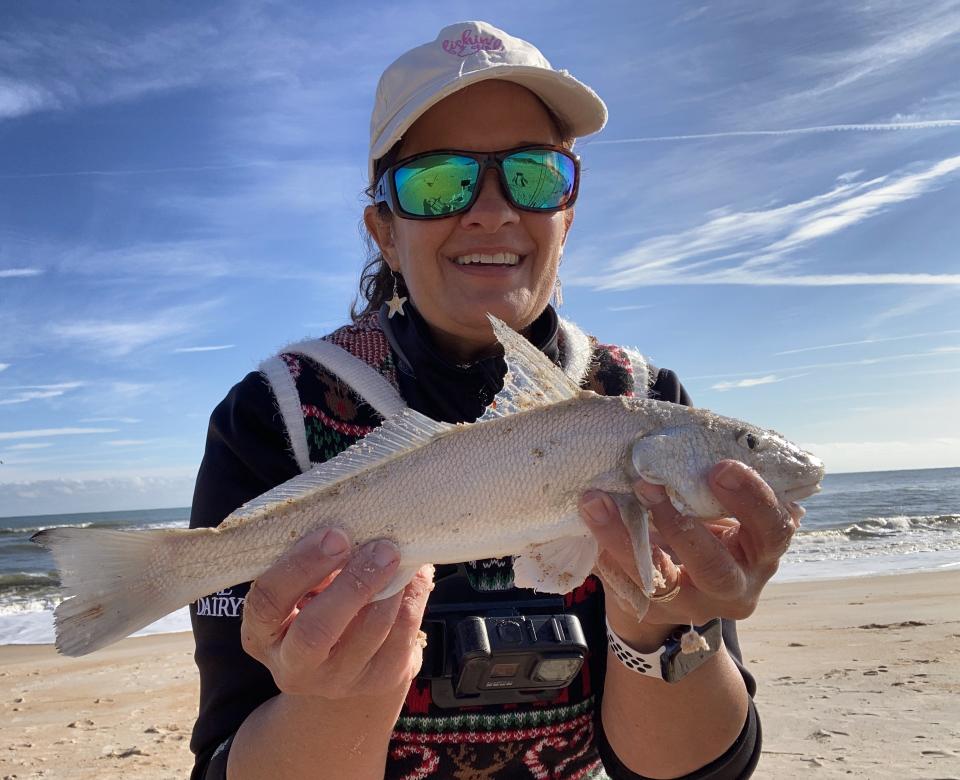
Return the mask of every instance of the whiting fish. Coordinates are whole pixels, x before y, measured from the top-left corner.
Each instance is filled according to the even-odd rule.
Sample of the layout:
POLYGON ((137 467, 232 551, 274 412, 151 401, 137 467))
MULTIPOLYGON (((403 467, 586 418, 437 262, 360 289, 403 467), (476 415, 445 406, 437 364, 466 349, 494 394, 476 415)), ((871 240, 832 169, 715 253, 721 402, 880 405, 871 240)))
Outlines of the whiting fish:
POLYGON ((455 425, 434 421, 411 409, 404 409, 339 456, 271 490, 236 510, 217 528, 138 531, 62 528, 40 531, 32 538, 54 553, 65 598, 55 610, 56 648, 66 655, 81 655, 97 650, 206 595, 256 578, 304 534, 327 525, 341 527, 358 546, 378 537, 393 540, 401 551, 400 569, 378 599, 402 590, 420 566, 513 555, 516 585, 563 594, 580 584, 598 563, 596 542, 577 514, 579 497, 593 487, 614 493, 625 517, 643 582, 643 592, 611 575, 609 584, 641 613, 659 578, 651 560, 646 513, 631 495, 630 482, 638 475, 665 485, 674 505, 691 516, 707 518, 724 514, 705 481, 710 468, 722 458, 738 459, 759 472, 783 503, 798 501, 818 491, 824 470, 820 461, 775 433, 704 410, 642 398, 602 396, 582 389, 521 336, 491 316, 495 334, 503 346, 508 369, 503 390, 476 423, 455 425))

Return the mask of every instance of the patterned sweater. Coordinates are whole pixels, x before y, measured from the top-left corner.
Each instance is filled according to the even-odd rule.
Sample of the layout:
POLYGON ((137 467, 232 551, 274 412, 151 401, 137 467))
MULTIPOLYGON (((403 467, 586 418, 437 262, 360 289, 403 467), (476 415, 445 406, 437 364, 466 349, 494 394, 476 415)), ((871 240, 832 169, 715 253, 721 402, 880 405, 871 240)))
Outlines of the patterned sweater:
MULTIPOLYGON (((391 739, 385 777, 424 780, 428 778, 528 778, 566 780, 639 777, 620 765, 603 737, 599 716, 606 660, 602 585, 594 576, 563 597, 564 610, 578 616, 590 648, 587 661, 573 682, 554 701, 445 709, 433 703, 428 679, 414 679, 391 739)), ((216 525, 235 507, 304 469, 304 453, 294 453, 292 426, 285 425, 262 374, 251 374, 235 388, 213 414, 206 452, 197 483, 191 526, 216 525)), ((202 684, 200 711, 191 746, 198 758, 192 778, 225 777, 226 758, 233 734, 251 711, 278 692, 267 670, 243 652, 239 642, 240 604, 248 586, 243 584, 200 600, 191 608, 202 684)), ((425 375, 424 361, 434 364, 438 361, 415 318, 387 331, 393 324, 372 314, 326 338, 375 368, 415 408, 438 419, 460 416, 466 421, 500 388, 489 376, 502 376, 501 365, 482 367, 469 376, 454 370, 429 375, 434 383, 445 384, 452 376, 455 386, 443 391, 460 391, 476 409, 439 408, 416 389, 416 374, 425 375)), ((383 419, 335 376, 301 354, 282 352, 279 357, 295 387, 310 464, 327 461, 378 426, 383 419)), ((632 395, 636 362, 627 351, 589 339, 591 358, 582 385, 602 394, 632 395)), ((465 570, 478 602, 529 596, 530 592, 514 588, 511 558, 466 562, 465 570)), ((742 735, 727 754, 695 777, 739 777, 759 753, 759 735, 753 708, 742 735)), ((570 360, 570 348, 552 310, 547 309, 532 341, 562 365, 570 360)), ((690 403, 671 371, 654 371, 650 395, 675 402, 690 403)), ((739 665, 739 652, 734 623, 724 624, 724 641, 739 665)), ((455 567, 439 566, 437 580, 451 574, 455 567)), ((443 596, 439 586, 430 603, 443 596)), ((754 680, 744 671, 752 694, 754 680)))

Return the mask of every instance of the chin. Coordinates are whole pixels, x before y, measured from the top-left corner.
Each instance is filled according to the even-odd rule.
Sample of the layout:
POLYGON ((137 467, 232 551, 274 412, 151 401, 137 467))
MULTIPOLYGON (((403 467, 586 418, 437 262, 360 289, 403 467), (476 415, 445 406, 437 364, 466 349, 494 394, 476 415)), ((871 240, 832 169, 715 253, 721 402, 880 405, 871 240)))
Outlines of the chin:
POLYGON ((488 305, 478 310, 476 316, 470 318, 482 322, 484 326, 489 327, 489 322, 486 314, 490 314, 505 322, 511 328, 519 332, 528 327, 540 314, 547 304, 534 308, 527 303, 519 305, 506 301, 490 301, 488 305))

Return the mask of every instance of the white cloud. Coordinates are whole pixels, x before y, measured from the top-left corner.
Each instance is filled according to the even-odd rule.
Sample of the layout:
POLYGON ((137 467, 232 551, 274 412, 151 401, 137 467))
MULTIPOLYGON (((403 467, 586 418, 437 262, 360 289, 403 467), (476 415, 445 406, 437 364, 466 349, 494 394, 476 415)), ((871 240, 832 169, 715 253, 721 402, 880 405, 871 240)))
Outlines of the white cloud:
POLYGON ((960 154, 918 171, 861 182, 839 184, 827 192, 783 206, 763 210, 723 213, 687 230, 648 239, 613 259, 606 274, 569 280, 574 284, 586 284, 600 290, 625 289, 646 285, 723 284, 806 286, 825 286, 875 284, 920 285, 960 285, 960 274, 908 273, 861 273, 817 274, 796 272, 788 258, 802 248, 868 220, 893 206, 932 191, 960 170, 960 154))
POLYGON ((134 351, 171 338, 185 335, 197 329, 200 314, 213 307, 214 302, 187 307, 174 307, 158 313, 132 321, 108 320, 81 320, 56 323, 49 326, 49 331, 58 338, 75 342, 103 353, 111 357, 122 357, 134 351))
POLYGON ((919 440, 837 441, 819 442, 804 442, 799 445, 823 460, 828 474, 857 471, 876 471, 906 469, 953 467, 960 466, 960 437, 939 437, 919 440))
POLYGON ((44 109, 57 107, 58 101, 43 88, 31 84, 0 77, 0 119, 13 118, 44 109))
POLYGON ((83 477, 9 481, 0 483, 0 516, 78 512, 130 510, 166 507, 186 507, 190 505, 196 471, 185 469, 167 469, 149 473, 83 477))
POLYGON ((897 336, 867 339, 813 346, 781 351, 774 353, 775 356, 792 354, 851 346, 855 346, 867 344, 873 344, 927 337, 932 337, 959 334, 960 330, 951 329, 941 331, 920 333, 897 336))
POLYGON ((894 304, 867 318, 863 325, 867 329, 877 328, 890 320, 907 318, 923 310, 946 304, 952 306, 960 291, 957 287, 928 287, 926 288, 917 288, 918 291, 908 295, 904 295, 894 304))
POLYGON ((126 417, 89 417, 80 419, 79 422, 84 423, 109 422, 117 422, 121 423, 132 424, 141 422, 140 418, 126 417))
POLYGON ((723 381, 712 385, 711 389, 722 391, 751 387, 762 385, 776 383, 784 380, 775 375, 771 374, 762 377, 745 379, 733 381, 723 381))
POLYGON ((36 391, 24 391, 7 398, 0 398, 0 406, 20 404, 36 400, 44 399, 62 396, 67 391, 61 390, 38 390, 36 391))
POLYGON ((3 371, 9 368, 10 364, 6 363, 0 363, 0 371, 3 371))
POLYGON ((144 445, 150 443, 150 440, 126 439, 120 440, 111 440, 103 442, 104 445, 115 447, 123 447, 144 445))
POLYGON ((39 275, 43 273, 42 269, 26 267, 22 267, 20 268, 14 268, 0 269, 0 279, 7 278, 16 278, 31 277, 39 275))
POLYGON ((866 171, 863 169, 859 169, 854 171, 844 172, 837 176, 836 180, 843 183, 848 183, 857 179, 866 171))
POLYGON ((201 346, 177 348, 172 351, 175 353, 191 353, 217 351, 229 349, 236 347, 232 344, 225 345, 201 346))
POLYGON ((51 327, 51 331, 58 337, 83 343, 113 356, 124 356, 135 350, 171 336, 180 335, 191 330, 188 325, 172 320, 154 318, 148 321, 132 322, 119 322, 88 320, 71 323, 62 323, 51 327))
POLYGON ((22 443, 8 446, 4 450, 5 452, 16 451, 33 450, 47 448, 52 446, 52 443, 46 442, 42 443, 22 443))
MULTIPOLYGON (((653 143, 759 137, 783 137, 827 133, 852 132, 875 132, 917 130, 930 130, 960 128, 960 119, 938 119, 918 121, 883 123, 824 125, 806 127, 775 129, 762 129, 654 136, 645 136, 621 139, 599 139, 590 142, 589 146, 653 143)), ((837 179, 845 182, 854 179, 864 171, 858 170, 838 175, 837 179)))
MULTIPOLYGON (((867 366, 891 362, 897 362, 906 360, 943 357, 945 353, 940 350, 928 350, 921 352, 882 356, 871 358, 862 358, 853 360, 800 365, 791 367, 785 370, 793 371, 858 366, 867 366)), ((767 374, 771 372, 754 370, 747 372, 688 376, 684 378, 688 380, 710 379, 741 376, 753 376, 759 373, 767 374)), ((951 353, 958 350, 950 349, 951 353)))
POLYGON ((0 431, 0 441, 33 438, 38 438, 58 436, 95 434, 106 433, 115 433, 118 429, 108 428, 92 428, 65 427, 61 428, 51 428, 13 431, 0 431))
POLYGON ((58 397, 64 395, 67 391, 81 387, 85 383, 79 382, 59 383, 61 384, 47 385, 15 386, 11 388, 5 388, 19 391, 8 397, 0 397, 0 406, 25 403, 36 400, 58 397))

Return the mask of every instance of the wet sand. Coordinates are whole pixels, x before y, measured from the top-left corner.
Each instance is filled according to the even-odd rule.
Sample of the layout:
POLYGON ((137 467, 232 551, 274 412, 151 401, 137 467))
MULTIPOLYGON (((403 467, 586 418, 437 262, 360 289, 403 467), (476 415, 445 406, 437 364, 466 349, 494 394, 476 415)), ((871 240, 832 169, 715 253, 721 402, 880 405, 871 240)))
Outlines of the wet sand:
MULTIPOLYGON (((745 658, 760 682, 757 701, 764 729, 764 753, 756 778, 960 778, 960 570, 945 572, 770 585, 758 612, 740 626, 745 658)), ((70 659, 57 656, 50 646, 0 646, 0 779, 49 778, 69 780, 116 778, 155 780, 187 777, 193 760, 188 745, 197 703, 197 682, 190 634, 172 634, 126 640, 86 658, 70 659)))

